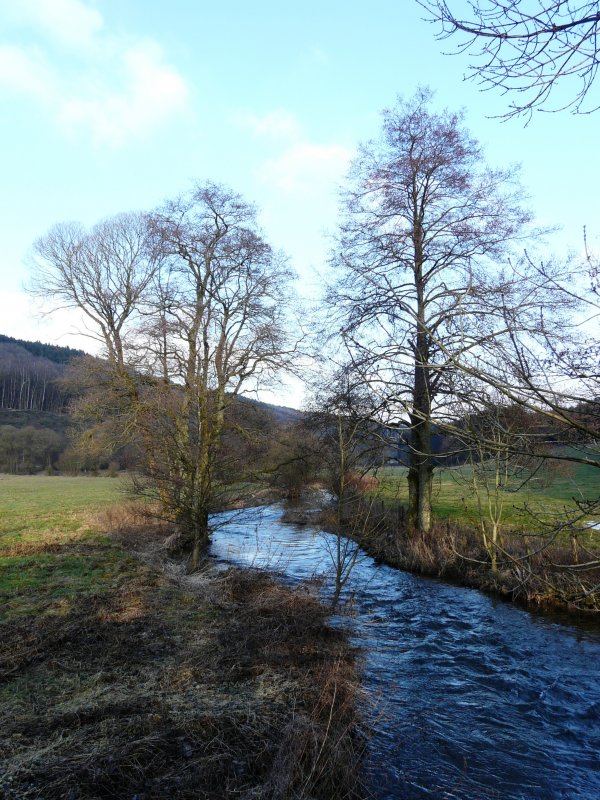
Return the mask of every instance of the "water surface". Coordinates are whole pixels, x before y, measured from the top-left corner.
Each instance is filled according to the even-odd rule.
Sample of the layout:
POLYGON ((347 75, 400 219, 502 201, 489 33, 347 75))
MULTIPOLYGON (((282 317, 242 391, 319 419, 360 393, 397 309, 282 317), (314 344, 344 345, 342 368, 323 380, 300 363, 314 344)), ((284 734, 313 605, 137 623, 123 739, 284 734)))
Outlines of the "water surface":
MULTIPOLYGON (((370 699, 364 709, 373 731, 369 754, 374 796, 383 800, 411 800, 418 798, 458 798, 468 800, 600 800, 600 634, 592 625, 586 628, 551 617, 532 614, 472 590, 422 578, 375 563, 369 556, 360 555, 344 596, 352 601, 350 618, 333 617, 334 624, 349 625, 364 658, 364 685, 370 699)), ((316 529, 281 523, 281 506, 220 515, 211 552, 222 561, 278 570, 284 580, 296 583, 322 574, 324 599, 332 595, 332 537, 316 529)))

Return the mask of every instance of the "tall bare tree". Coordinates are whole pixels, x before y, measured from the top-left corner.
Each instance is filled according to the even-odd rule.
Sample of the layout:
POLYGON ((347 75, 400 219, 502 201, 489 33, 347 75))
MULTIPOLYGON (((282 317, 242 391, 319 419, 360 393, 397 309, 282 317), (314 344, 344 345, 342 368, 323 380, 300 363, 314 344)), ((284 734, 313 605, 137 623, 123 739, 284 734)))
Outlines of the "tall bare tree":
POLYGON ((111 413, 122 421, 119 427, 143 447, 143 472, 161 501, 162 515, 176 523, 192 549, 191 563, 194 567, 209 536, 209 513, 215 509, 215 467, 227 409, 242 389, 255 389, 289 361, 295 348, 288 293, 291 274, 283 257, 268 245, 257 226, 255 210, 238 195, 224 187, 209 183, 195 188, 152 214, 120 216, 99 225, 88 234, 76 225, 58 225, 36 244, 37 263, 36 290, 64 305, 79 307, 93 324, 93 334, 105 344, 106 361, 91 370, 91 383, 103 383, 91 396, 91 412, 99 418, 111 413))
POLYGON ((431 110, 431 93, 422 89, 414 98, 384 112, 382 139, 363 146, 352 168, 344 198, 344 215, 334 262, 341 276, 329 299, 338 312, 342 338, 353 359, 354 366, 380 394, 380 414, 401 414, 410 425, 409 497, 409 523, 414 530, 428 530, 431 524, 431 495, 434 464, 431 445, 433 409, 444 405, 445 378, 459 352, 465 358, 493 336, 494 325, 504 328, 502 314, 490 302, 492 294, 503 294, 505 307, 515 290, 500 274, 490 278, 490 259, 500 259, 511 242, 521 237, 530 216, 522 209, 520 188, 514 182, 514 171, 489 169, 484 164, 479 146, 463 128, 461 114, 431 110))
POLYGON ((214 469, 227 409, 243 388, 252 389, 288 364, 296 348, 289 312, 289 289, 291 274, 283 257, 272 250, 258 230, 255 209, 227 188, 208 183, 171 202, 152 216, 152 230, 164 260, 162 284, 152 316, 148 346, 160 368, 156 373, 166 377, 157 391, 157 425, 161 433, 157 446, 154 429, 146 448, 153 456, 148 466, 154 482, 158 485, 164 504, 185 533, 193 538, 192 564, 196 563, 209 535, 209 512, 214 509, 214 469))
POLYGON ((88 334, 103 345, 107 359, 117 369, 124 371, 127 339, 157 274, 160 257, 153 247, 152 238, 149 234, 147 217, 143 214, 120 214, 104 220, 88 231, 77 223, 62 223, 55 226, 34 244, 34 278, 32 290, 40 296, 55 302, 54 308, 66 307, 79 309, 92 327, 88 334))
POLYGON ((438 38, 445 39, 456 34, 465 36, 457 52, 471 52, 477 60, 470 67, 471 77, 485 88, 495 87, 512 96, 507 117, 524 114, 530 117, 533 110, 561 110, 567 108, 577 113, 596 111, 599 106, 593 101, 588 109, 584 105, 595 80, 600 62, 598 39, 600 24, 600 5, 597 0, 582 2, 567 0, 478 0, 468 3, 467 16, 462 16, 457 0, 416 0, 427 11, 430 18, 441 23, 442 28, 438 38), (570 81, 576 88, 563 99, 559 99, 554 106, 549 105, 559 85, 570 81))
POLYGON ((133 436, 139 401, 139 383, 135 378, 136 363, 132 356, 137 333, 161 266, 161 254, 154 248, 154 241, 149 229, 147 215, 140 213, 123 213, 99 222, 89 230, 74 222, 58 224, 34 243, 32 260, 33 274, 31 289, 36 295, 51 303, 53 309, 74 308, 82 312, 85 324, 85 335, 101 345, 102 361, 90 358, 80 359, 72 375, 79 396, 77 413, 90 423, 87 433, 91 439, 98 438, 93 447, 113 449, 133 436), (106 433, 108 420, 111 432, 108 443, 106 433))

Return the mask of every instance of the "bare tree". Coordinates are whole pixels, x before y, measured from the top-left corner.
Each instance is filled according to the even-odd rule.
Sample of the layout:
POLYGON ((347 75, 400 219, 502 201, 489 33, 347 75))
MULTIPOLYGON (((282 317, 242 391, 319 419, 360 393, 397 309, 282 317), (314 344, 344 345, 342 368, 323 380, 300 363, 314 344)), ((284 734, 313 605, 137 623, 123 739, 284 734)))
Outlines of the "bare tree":
POLYGON ((436 115, 430 108, 431 94, 423 89, 413 99, 385 112, 382 139, 363 146, 351 172, 344 200, 344 216, 334 262, 341 276, 329 300, 338 311, 342 338, 353 359, 354 366, 380 394, 380 414, 406 418, 410 429, 409 492, 409 525, 415 530, 428 530, 431 524, 431 494, 434 463, 431 446, 433 409, 444 406, 445 376, 458 352, 469 357, 480 343, 492 340, 493 322, 505 327, 497 308, 489 303, 492 292, 503 291, 507 302, 510 292, 501 274, 494 284, 489 274, 490 259, 500 259, 510 242, 520 238, 530 217, 521 207, 521 194, 512 172, 486 168, 479 147, 461 126, 462 115, 445 111, 436 115))
POLYGON ((80 308, 93 323, 96 335, 104 342, 108 359, 98 373, 102 373, 102 391, 95 390, 91 411, 96 417, 117 416, 142 449, 143 472, 155 497, 157 491, 164 517, 176 523, 192 551, 191 564, 194 568, 209 537, 209 513, 216 509, 215 467, 227 409, 242 389, 255 389, 288 362, 295 348, 288 298, 290 272, 283 257, 271 249, 257 227, 255 210, 236 193, 215 184, 203 184, 150 215, 118 217, 85 233, 76 225, 57 226, 35 246, 39 258, 36 288, 65 304, 80 308))
POLYGON ((296 347, 290 315, 289 286, 291 275, 284 258, 269 246, 257 227, 255 210, 238 195, 216 184, 197 185, 193 191, 167 204, 150 219, 157 247, 163 258, 162 283, 150 321, 147 350, 163 379, 153 394, 155 427, 147 429, 148 471, 161 494, 163 505, 193 544, 192 566, 196 565, 209 536, 209 513, 215 509, 215 468, 227 410, 242 389, 253 390, 289 363, 296 347))
POLYGON ((102 344, 109 362, 122 372, 125 367, 125 351, 128 345, 127 336, 151 287, 159 267, 159 256, 152 246, 152 240, 148 232, 147 217, 143 214, 121 214, 101 222, 88 231, 77 223, 60 223, 34 243, 34 277, 32 289, 36 295, 56 302, 55 308, 78 308, 92 325, 91 336, 102 344))
POLYGON ((140 364, 133 359, 135 339, 161 265, 161 254, 154 248, 154 241, 149 231, 147 214, 125 213, 103 220, 89 230, 74 222, 57 224, 49 232, 34 243, 32 260, 33 274, 31 291, 46 302, 51 301, 54 309, 75 308, 83 313, 86 324, 86 335, 102 345, 103 359, 84 358, 72 366, 70 380, 76 391, 76 415, 86 419, 87 449, 109 453, 136 437, 137 414, 140 408, 139 383, 135 370, 140 364))
POLYGON ((336 366, 333 372, 326 371, 319 377, 320 386, 315 387, 305 423, 318 439, 321 474, 328 490, 336 498, 338 523, 350 522, 353 517, 358 496, 356 491, 367 475, 376 471, 385 461, 387 441, 384 428, 375 418, 378 398, 372 394, 362 375, 349 364, 341 367, 336 366))
MULTIPOLYGON (((565 443, 597 447, 600 437, 599 411, 600 377, 598 370, 599 346, 597 332, 597 321, 600 308, 595 291, 595 265, 590 263, 585 267, 577 263, 536 262, 527 253, 513 268, 512 281, 522 295, 524 286, 535 295, 534 312, 537 306, 537 322, 534 318, 528 326, 522 326, 521 309, 515 300, 498 304, 497 311, 506 321, 504 333, 496 336, 479 348, 475 362, 466 358, 467 348, 455 355, 447 354, 458 373, 502 395, 507 402, 541 415, 556 427, 556 436, 565 443)), ((568 459, 595 466, 597 462, 593 458, 571 455, 568 459)))
POLYGON ((306 418, 301 418, 294 422, 277 426, 273 431, 269 453, 270 461, 268 469, 271 483, 285 492, 286 500, 294 502, 299 501, 303 493, 311 483, 320 479, 322 465, 320 447, 320 443, 312 427, 306 418))
POLYGON ((543 416, 538 417, 517 406, 506 404, 501 393, 486 391, 483 386, 467 394, 467 402, 463 404, 463 413, 457 425, 455 436, 464 459, 462 467, 452 473, 462 485, 465 491, 472 493, 476 503, 478 523, 484 547, 490 559, 492 572, 496 574, 498 567, 498 555, 503 544, 502 536, 511 499, 515 493, 534 481, 543 472, 544 460, 536 457, 533 453, 547 447, 549 437, 545 429, 538 429, 536 422, 543 421, 543 416))
POLYGON ((438 38, 445 39, 456 34, 464 34, 466 38, 457 48, 458 52, 472 52, 476 60, 470 67, 471 77, 485 88, 498 88, 512 97, 506 117, 524 114, 530 118, 534 109, 550 111, 569 109, 576 113, 590 113, 599 107, 594 101, 588 109, 584 105, 595 79, 600 61, 598 42, 600 19, 599 2, 574 2, 567 0, 479 0, 468 3, 470 13, 466 17, 460 16, 455 0, 416 0, 427 11, 430 19, 440 22, 442 27, 438 38), (576 89, 552 107, 550 98, 555 96, 558 84, 576 81, 576 89))
POLYGON ((334 540, 326 538, 325 543, 330 555, 334 569, 334 590, 331 607, 336 607, 361 552, 355 540, 362 541, 374 525, 372 511, 376 501, 377 479, 374 474, 385 458, 386 440, 382 426, 374 418, 374 400, 360 375, 354 372, 349 365, 337 369, 334 373, 321 376, 321 387, 315 393, 307 419, 307 424, 317 437, 322 475, 333 500, 328 529, 333 528, 334 540))

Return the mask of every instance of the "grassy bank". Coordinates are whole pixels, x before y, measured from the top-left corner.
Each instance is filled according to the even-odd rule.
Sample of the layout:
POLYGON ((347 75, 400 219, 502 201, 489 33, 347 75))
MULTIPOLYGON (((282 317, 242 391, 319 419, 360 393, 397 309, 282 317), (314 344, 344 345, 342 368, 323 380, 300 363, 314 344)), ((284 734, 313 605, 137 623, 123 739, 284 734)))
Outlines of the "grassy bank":
POLYGON ((0 626, 0 792, 8 800, 70 798, 219 798, 237 796, 257 798, 348 798, 361 796, 357 773, 361 744, 354 708, 357 679, 353 655, 342 633, 327 626, 326 613, 310 589, 289 592, 263 574, 234 570, 221 574, 208 569, 195 576, 184 576, 176 562, 165 564, 161 545, 166 531, 151 526, 130 507, 124 506, 118 481, 109 479, 1 478, 0 483, 0 567, 0 626))
MULTIPOLYGON (((590 465, 560 462, 530 475, 521 472, 495 497, 492 483, 488 507, 485 489, 479 486, 479 508, 470 466, 436 469, 432 494, 433 522, 430 532, 410 533, 407 529, 406 508, 408 500, 406 470, 400 466, 377 470, 375 481, 346 508, 343 529, 374 557, 399 568, 482 589, 523 604, 580 611, 600 612, 600 531, 590 524, 598 521, 597 502, 600 492, 600 469, 590 465), (495 546, 492 539, 493 519, 498 522, 495 546), (502 514, 497 516, 497 501, 502 500, 502 514), (482 521, 485 526, 486 541, 483 536, 482 521)), ((326 514, 322 524, 332 530, 337 529, 337 521, 326 514)))

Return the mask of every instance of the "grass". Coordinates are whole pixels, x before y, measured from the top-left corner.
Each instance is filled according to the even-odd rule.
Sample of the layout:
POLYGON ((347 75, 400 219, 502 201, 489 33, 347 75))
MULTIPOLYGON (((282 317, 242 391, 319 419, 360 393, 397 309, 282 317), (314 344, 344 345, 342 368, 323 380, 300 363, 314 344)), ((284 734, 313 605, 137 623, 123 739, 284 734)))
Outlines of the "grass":
POLYGON ((504 497, 504 506, 495 547, 490 539, 491 521, 486 515, 486 495, 482 494, 483 517, 480 521, 476 494, 473 489, 471 468, 467 466, 437 469, 434 474, 432 499, 433 521, 429 532, 411 532, 406 525, 405 510, 408 498, 406 468, 390 467, 377 471, 378 485, 371 491, 362 511, 369 523, 359 541, 371 555, 400 568, 441 577, 500 594, 523 603, 596 612, 600 611, 600 530, 590 524, 600 521, 600 469, 590 465, 553 461, 544 471, 539 470, 526 480, 524 475, 516 476, 504 497), (481 521, 485 524, 487 539, 482 535, 481 521))
MULTIPOLYGON (((525 509, 529 507, 543 509, 547 512, 558 512, 573 504, 573 500, 597 500, 600 494, 600 469, 588 465, 568 464, 561 468, 557 475, 540 474, 532 477, 530 481, 523 482, 524 476, 519 476, 505 495, 505 510, 504 521, 510 527, 517 527, 531 520, 525 509)), ((432 502, 435 517, 472 524, 478 521, 477 501, 472 486, 471 468, 467 465, 456 467, 435 469, 432 502)), ((380 483, 377 494, 389 506, 407 503, 408 495, 405 467, 387 467, 377 472, 380 483)))
POLYGON ((65 613, 76 597, 94 592, 100 583, 112 581, 133 566, 133 560, 96 527, 92 516, 123 498, 124 486, 120 481, 94 478, 62 478, 42 476, 0 476, 0 621, 22 614, 65 613))
POLYGON ((2 543, 8 538, 30 532, 36 535, 36 531, 58 529, 62 531, 75 529, 82 524, 83 518, 109 505, 114 504, 123 499, 126 484, 119 479, 106 479, 78 477, 24 476, 0 475, 0 501, 2 512, 0 523, 0 533, 2 543))
POLYGON ((327 612, 308 588, 296 593, 277 585, 267 575, 240 571, 216 572, 209 569, 191 577, 174 561, 165 574, 162 543, 168 531, 125 503, 118 480, 45 477, 0 477, 0 592, 3 612, 0 621, 0 796, 7 799, 102 800, 116 797, 185 800, 213 800, 227 796, 326 800, 359 798, 362 786, 357 771, 362 743, 354 712, 357 674, 345 634, 326 625, 327 612))

